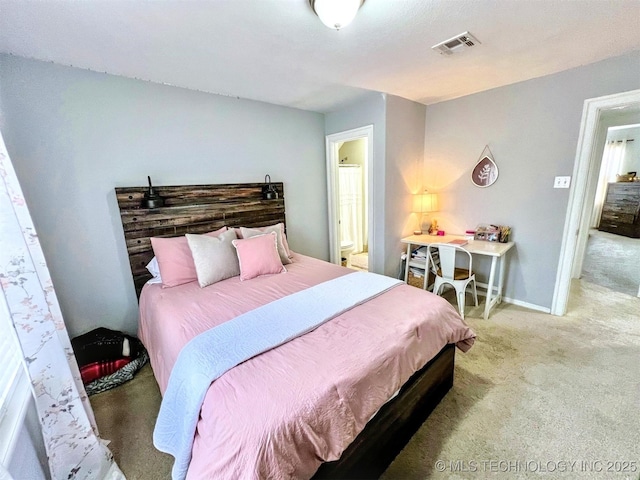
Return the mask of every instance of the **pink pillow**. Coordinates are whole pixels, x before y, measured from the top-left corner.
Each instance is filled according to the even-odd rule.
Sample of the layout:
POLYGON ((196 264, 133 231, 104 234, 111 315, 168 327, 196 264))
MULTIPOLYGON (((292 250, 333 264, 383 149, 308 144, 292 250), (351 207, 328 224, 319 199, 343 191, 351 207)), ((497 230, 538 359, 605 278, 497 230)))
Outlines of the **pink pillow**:
POLYGON ((246 239, 231 240, 236 249, 240 267, 240 280, 242 281, 251 279, 262 275, 275 274, 286 272, 286 268, 282 264, 277 248, 277 236, 275 232, 256 236, 246 239))
MULTIPOLYGON (((153 250, 158 262, 163 288, 176 286, 197 280, 197 274, 193 258, 186 237, 184 235, 177 237, 166 238, 160 237, 150 237, 153 250)), ((228 230, 226 226, 216 231, 207 233, 206 235, 216 237, 228 230)))
POLYGON ((268 233, 275 231, 277 235, 278 249, 282 263, 285 265, 291 263, 292 255, 287 242, 284 223, 280 223, 272 225, 259 227, 253 227, 249 228, 245 227, 241 227, 237 230, 241 232, 236 232, 239 238, 247 238, 262 233, 268 233))

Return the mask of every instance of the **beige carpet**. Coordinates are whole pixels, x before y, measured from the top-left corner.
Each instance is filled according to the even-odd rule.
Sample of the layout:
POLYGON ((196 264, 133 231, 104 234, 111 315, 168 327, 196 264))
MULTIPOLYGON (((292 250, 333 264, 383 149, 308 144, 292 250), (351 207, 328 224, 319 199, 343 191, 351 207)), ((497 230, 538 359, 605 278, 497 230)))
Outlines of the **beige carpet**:
MULTIPOLYGON (((510 305, 501 304, 487 322, 481 319, 482 306, 468 310, 467 321, 478 334, 478 343, 466 354, 457 353, 454 387, 383 475, 384 479, 465 478, 593 478, 638 479, 640 466, 640 299, 622 294, 586 282, 574 281, 568 315, 560 318, 510 305)), ((171 458, 153 449, 151 435, 161 396, 148 365, 129 383, 91 398, 102 437, 111 440, 110 448, 128 479, 170 479, 171 458)))
POLYGON ((638 296, 640 284, 640 239, 627 237, 591 229, 589 233, 581 275, 582 280, 597 284, 618 292, 634 296, 638 296))

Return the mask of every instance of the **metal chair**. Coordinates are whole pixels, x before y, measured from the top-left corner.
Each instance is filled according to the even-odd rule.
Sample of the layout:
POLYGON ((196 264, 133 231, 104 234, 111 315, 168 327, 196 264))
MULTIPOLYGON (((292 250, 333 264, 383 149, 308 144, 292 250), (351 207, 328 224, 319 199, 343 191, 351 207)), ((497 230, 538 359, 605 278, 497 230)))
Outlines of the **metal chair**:
POLYGON ((431 245, 428 249, 428 260, 430 267, 435 276, 433 289, 433 293, 440 295, 442 288, 445 284, 451 285, 456 291, 457 304, 460 315, 464 318, 465 301, 466 289, 471 283, 473 287, 473 295, 475 302, 475 306, 478 306, 475 274, 472 270, 472 257, 470 253, 462 247, 443 243, 431 245), (468 268, 456 268, 456 257, 468 257, 468 268), (436 254, 439 261, 436 263, 436 254))

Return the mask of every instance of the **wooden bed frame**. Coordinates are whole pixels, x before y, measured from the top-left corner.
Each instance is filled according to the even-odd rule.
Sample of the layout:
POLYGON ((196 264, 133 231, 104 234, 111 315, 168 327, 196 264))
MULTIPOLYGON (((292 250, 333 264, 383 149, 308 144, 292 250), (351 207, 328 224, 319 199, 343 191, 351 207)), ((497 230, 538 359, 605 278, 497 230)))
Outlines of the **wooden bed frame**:
MULTIPOLYGON (((156 236, 172 237, 192 233, 203 233, 223 227, 259 226, 285 222, 284 187, 282 183, 270 183, 278 191, 278 199, 263 200, 264 183, 154 187, 155 191, 166 200, 163 208, 145 209, 140 206, 148 187, 128 187, 115 189, 121 216, 125 239, 137 296, 150 276, 145 266, 154 257, 149 237, 156 236)), ((324 463, 314 475, 314 479, 333 478, 376 478, 381 475, 453 385, 455 346, 447 345, 424 367, 413 375, 401 389, 396 397, 384 405, 337 461, 324 463)))

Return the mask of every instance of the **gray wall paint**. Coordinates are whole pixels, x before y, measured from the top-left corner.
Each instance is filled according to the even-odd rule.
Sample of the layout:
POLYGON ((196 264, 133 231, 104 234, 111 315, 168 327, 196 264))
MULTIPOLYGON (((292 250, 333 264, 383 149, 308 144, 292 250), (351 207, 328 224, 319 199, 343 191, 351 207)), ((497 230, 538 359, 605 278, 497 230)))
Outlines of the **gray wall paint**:
POLYGON ((386 95, 386 186, 385 208, 387 213, 385 220, 385 275, 399 275, 400 253, 407 248, 400 243, 401 238, 412 234, 416 227, 416 215, 411 213, 412 207, 412 194, 418 193, 423 187, 423 163, 425 131, 425 106, 393 95, 386 95))
POLYGON ((133 333, 137 331, 137 306, 113 187, 144 185, 149 174, 156 185, 179 184, 251 182, 262 181, 268 172, 274 181, 283 181, 286 189, 288 237, 293 250, 323 259, 328 259, 328 247, 323 115, 257 102, 213 95, 4 55, 0 55, 1 128, 42 244, 69 331, 73 337, 100 325, 133 333))
POLYGON ((326 134, 332 134, 372 124, 374 125, 374 153, 372 161, 374 176, 374 191, 372 198, 374 205, 374 240, 373 253, 369 255, 370 271, 396 277, 399 272, 402 245, 399 239, 411 233, 415 226, 415 217, 411 213, 411 195, 421 189, 424 148, 425 106, 393 95, 372 93, 368 99, 337 112, 326 114, 326 134))
MULTIPOLYGON (((552 189, 553 177, 557 175, 572 175, 584 100, 601 96, 640 88, 640 51, 586 66, 426 107, 425 170, 428 186, 441 192, 439 223, 449 233, 459 233, 480 223, 492 223, 512 225, 516 249, 511 255, 505 293, 507 297, 547 308, 551 306, 569 193, 569 189, 552 189), (492 187, 476 188, 470 181, 470 174, 486 143, 490 146, 499 169, 499 178, 492 187)), ((477 270, 485 272, 487 266, 480 263, 477 270)))
MULTIPOLYGON (((326 260, 328 253, 324 135, 374 124, 374 222, 375 256, 369 260, 373 271, 396 275, 399 238, 414 229, 404 191, 414 188, 405 177, 411 171, 416 144, 420 144, 421 106, 397 97, 376 93, 341 111, 324 115, 255 102, 217 96, 14 57, 0 54, 0 124, 39 234, 71 335, 77 335, 100 325, 135 333, 137 326, 137 308, 113 188, 143 184, 147 174, 158 184, 215 183, 261 181, 266 173, 286 183, 289 238, 294 250, 326 260)), ((584 99, 640 88, 640 52, 427 107, 424 144, 425 186, 441 192, 439 222, 448 233, 458 233, 479 223, 511 224, 517 244, 507 279, 506 296, 548 308, 551 302, 569 190, 551 189, 553 175, 571 175, 584 99), (490 145, 501 171, 497 184, 485 190, 472 186, 468 177, 485 144, 490 145)))
POLYGON ((370 157, 370 167, 373 171, 373 188, 370 193, 370 197, 373 204, 374 214, 370 221, 372 225, 373 233, 370 239, 370 247, 373 242, 373 247, 369 255, 369 270, 378 273, 384 273, 385 265, 384 255, 385 249, 384 215, 385 209, 385 141, 386 129, 385 108, 386 102, 383 94, 377 93, 371 93, 367 98, 355 104, 336 112, 325 114, 325 133, 328 135, 366 126, 373 125, 373 151, 370 157))

